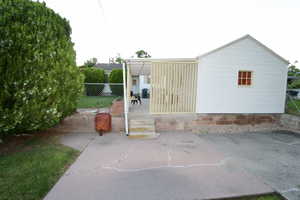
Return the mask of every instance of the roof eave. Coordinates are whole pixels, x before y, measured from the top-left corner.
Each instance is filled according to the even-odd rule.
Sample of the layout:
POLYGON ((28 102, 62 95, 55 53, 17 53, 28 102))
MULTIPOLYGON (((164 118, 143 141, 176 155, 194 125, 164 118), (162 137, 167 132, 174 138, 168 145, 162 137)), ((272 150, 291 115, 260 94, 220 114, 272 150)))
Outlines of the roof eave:
POLYGON ((250 35, 248 34, 244 36, 222 46, 198 56, 195 58, 198 60, 209 55, 218 51, 222 49, 232 45, 242 40, 247 39, 247 38, 252 40, 262 47, 268 51, 276 57, 283 61, 287 65, 291 63, 287 60, 283 58, 283 57, 276 53, 265 45, 260 42, 250 35))

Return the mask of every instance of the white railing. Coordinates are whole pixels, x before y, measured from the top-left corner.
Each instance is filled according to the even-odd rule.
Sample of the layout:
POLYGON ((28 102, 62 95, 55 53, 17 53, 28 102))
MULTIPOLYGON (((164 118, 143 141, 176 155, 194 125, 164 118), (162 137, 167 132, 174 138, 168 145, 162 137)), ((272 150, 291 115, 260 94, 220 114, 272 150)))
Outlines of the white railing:
POLYGON ((123 89, 124 93, 123 91, 124 99, 124 112, 125 128, 125 132, 127 136, 129 135, 128 128, 128 104, 127 95, 128 91, 127 93, 126 80, 126 69, 125 64, 124 62, 122 66, 123 68, 123 89))

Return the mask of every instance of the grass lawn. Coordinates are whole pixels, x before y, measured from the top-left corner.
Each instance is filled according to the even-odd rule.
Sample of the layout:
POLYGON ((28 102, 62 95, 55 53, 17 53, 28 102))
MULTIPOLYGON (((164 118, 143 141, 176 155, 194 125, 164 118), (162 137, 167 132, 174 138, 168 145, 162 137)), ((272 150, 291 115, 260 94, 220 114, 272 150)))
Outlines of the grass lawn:
POLYGON ((101 96, 97 97, 91 96, 81 96, 78 103, 77 108, 97 108, 110 107, 112 105, 112 101, 116 98, 118 97, 114 96, 101 96))
POLYGON ((39 138, 33 137, 16 146, 13 151, 3 153, 0 150, 0 200, 39 200, 43 198, 57 181, 67 168, 75 159, 79 154, 79 152, 68 147, 58 144, 53 138, 39 138))
POLYGON ((296 99, 293 99, 293 103, 290 99, 289 101, 288 99, 286 112, 289 114, 293 114, 300 115, 300 113, 298 112, 296 107, 295 104, 299 107, 297 108, 300 109, 300 100, 296 99))
POLYGON ((284 200, 283 198, 276 194, 270 194, 268 195, 264 195, 253 197, 255 196, 251 197, 247 197, 235 198, 228 198, 223 200, 284 200))

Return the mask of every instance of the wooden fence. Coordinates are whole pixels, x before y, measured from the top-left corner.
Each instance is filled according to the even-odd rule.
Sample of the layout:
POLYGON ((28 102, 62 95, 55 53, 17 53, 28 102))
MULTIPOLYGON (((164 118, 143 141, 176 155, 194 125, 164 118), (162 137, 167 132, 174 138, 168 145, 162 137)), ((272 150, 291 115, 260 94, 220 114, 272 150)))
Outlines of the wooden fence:
POLYGON ((193 62, 152 62, 151 71, 151 80, 150 103, 150 113, 191 113, 196 111, 197 77, 197 63, 193 62))

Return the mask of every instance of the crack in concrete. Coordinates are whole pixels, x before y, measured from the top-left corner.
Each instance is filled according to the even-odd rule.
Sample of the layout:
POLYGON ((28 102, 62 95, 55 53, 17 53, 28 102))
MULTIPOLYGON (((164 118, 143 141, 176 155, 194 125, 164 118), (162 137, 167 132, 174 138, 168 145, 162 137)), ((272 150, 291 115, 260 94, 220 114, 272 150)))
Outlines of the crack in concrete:
POLYGON ((80 152, 81 153, 95 140, 96 136, 92 137, 91 140, 90 138, 88 142, 83 148, 80 152))
POLYGON ((141 168, 129 168, 127 169, 110 166, 102 166, 102 169, 111 170, 118 172, 137 172, 144 171, 161 169, 168 168, 183 168, 183 169, 195 167, 220 167, 225 165, 226 163, 230 158, 226 158, 216 163, 200 163, 185 165, 163 165, 155 167, 141 168))
MULTIPOLYGON (((116 165, 119 165, 120 163, 128 158, 129 154, 132 150, 132 148, 129 148, 128 151, 122 154, 121 153, 121 158, 114 160, 109 164, 100 166, 103 168, 104 167, 108 167, 116 165)), ((101 167, 96 167, 95 170, 99 168, 101 167)))
POLYGON ((300 188, 299 188, 293 187, 295 188, 288 188, 290 189, 280 191, 280 193, 284 193, 295 192, 300 192, 300 188))
MULTIPOLYGON (((183 168, 202 167, 219 167, 225 165, 227 161, 227 160, 231 159, 229 157, 225 158, 222 160, 216 163, 198 163, 186 165, 171 165, 172 158, 171 154, 172 150, 168 149, 167 150, 167 165, 161 165, 156 167, 136 168, 127 168, 129 169, 121 168, 117 167, 120 163, 124 161, 128 158, 130 153, 132 150, 132 148, 130 148, 127 152, 123 154, 120 159, 114 160, 111 164, 107 165, 102 165, 101 167, 102 169, 111 170, 118 172, 136 172, 143 171, 160 169, 169 168, 183 168)), ((98 167, 93 170, 100 168, 98 167)))
POLYGON ((300 145, 300 142, 294 142, 288 143, 280 141, 275 141, 276 143, 283 144, 290 146, 296 145, 300 145))
POLYGON ((224 166, 229 159, 231 159, 230 157, 226 157, 218 162, 212 163, 196 163, 185 165, 173 165, 171 164, 172 160, 172 156, 171 155, 172 151, 171 149, 167 149, 167 160, 166 165, 160 165, 155 167, 137 168, 121 168, 119 167, 121 162, 126 161, 133 149, 133 147, 130 147, 127 152, 125 152, 121 154, 119 159, 114 160, 111 162, 105 165, 97 166, 92 169, 86 170, 74 171, 70 173, 67 172, 66 175, 81 173, 92 173, 100 169, 110 170, 118 172, 136 172, 152 170, 165 169, 169 168, 172 169, 185 169, 195 167, 219 167, 224 166))
POLYGON ((168 165, 169 167, 172 160, 171 154, 171 150, 169 150, 167 151, 168 157, 168 165))

